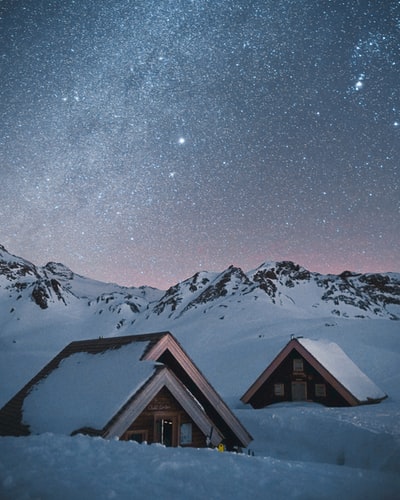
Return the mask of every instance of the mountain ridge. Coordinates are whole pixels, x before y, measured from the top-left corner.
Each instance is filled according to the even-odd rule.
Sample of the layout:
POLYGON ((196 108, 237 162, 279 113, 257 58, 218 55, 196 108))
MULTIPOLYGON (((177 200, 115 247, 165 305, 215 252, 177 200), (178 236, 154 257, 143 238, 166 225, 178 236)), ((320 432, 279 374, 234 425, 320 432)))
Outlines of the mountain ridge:
POLYGON ((227 309, 234 302, 251 302, 260 300, 269 305, 290 310, 297 309, 307 310, 312 316, 320 311, 326 316, 357 318, 373 317, 396 320, 400 319, 400 273, 368 273, 364 274, 346 271, 338 275, 314 273, 291 261, 267 261, 248 273, 232 265, 220 272, 200 271, 164 291, 149 286, 129 287, 97 281, 75 273, 62 263, 50 262, 43 266, 37 266, 25 259, 11 254, 0 244, 0 300, 9 302, 13 313, 17 310, 19 301, 31 301, 42 310, 59 306, 72 307, 78 303, 85 304, 91 313, 102 314, 107 311, 119 317, 117 324, 133 323, 141 317, 146 319, 157 316, 170 320, 179 319, 198 309, 205 311, 218 307, 227 309))

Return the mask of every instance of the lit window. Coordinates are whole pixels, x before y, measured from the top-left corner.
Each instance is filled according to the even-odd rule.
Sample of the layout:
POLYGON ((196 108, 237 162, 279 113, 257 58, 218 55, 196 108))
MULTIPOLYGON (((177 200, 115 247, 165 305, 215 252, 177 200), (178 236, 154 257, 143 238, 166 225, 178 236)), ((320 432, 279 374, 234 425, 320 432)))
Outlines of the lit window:
POLYGON ((282 383, 277 383, 275 384, 274 385, 274 394, 277 396, 284 396, 284 384, 282 383))
POLYGON ((295 358, 294 360, 293 358, 293 371, 296 372, 303 372, 303 359, 299 358, 295 358))
POLYGON ((326 397, 326 385, 324 384, 315 384, 315 396, 318 397, 326 397))

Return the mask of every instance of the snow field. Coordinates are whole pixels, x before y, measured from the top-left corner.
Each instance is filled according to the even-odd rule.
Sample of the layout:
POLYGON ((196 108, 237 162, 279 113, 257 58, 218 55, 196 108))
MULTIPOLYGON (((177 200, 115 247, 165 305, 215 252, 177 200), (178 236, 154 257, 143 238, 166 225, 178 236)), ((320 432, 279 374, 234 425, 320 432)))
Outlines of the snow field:
POLYGON ((395 474, 313 462, 284 460, 268 457, 240 455, 209 450, 164 448, 160 445, 141 445, 131 442, 110 441, 82 436, 69 437, 49 434, 24 438, 0 437, 0 498, 7 500, 22 500, 39 499, 43 500, 96 499, 147 499, 151 498, 184 500, 225 499, 294 499, 315 500, 344 498, 348 499, 393 500, 400 490, 400 479, 395 474))

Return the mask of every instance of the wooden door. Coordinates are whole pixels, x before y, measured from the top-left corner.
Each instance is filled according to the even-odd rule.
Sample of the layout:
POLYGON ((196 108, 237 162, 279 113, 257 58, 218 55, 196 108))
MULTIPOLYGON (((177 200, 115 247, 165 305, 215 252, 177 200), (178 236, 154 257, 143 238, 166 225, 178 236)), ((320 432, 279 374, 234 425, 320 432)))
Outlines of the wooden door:
POLYGON ((178 446, 178 425, 177 427, 178 420, 178 416, 171 414, 160 414, 155 417, 155 426, 154 433, 156 437, 156 441, 166 446, 178 446))
POLYGON ((294 381, 296 382, 292 382, 292 401, 303 401, 307 400, 307 386, 306 382, 298 381, 294 381))

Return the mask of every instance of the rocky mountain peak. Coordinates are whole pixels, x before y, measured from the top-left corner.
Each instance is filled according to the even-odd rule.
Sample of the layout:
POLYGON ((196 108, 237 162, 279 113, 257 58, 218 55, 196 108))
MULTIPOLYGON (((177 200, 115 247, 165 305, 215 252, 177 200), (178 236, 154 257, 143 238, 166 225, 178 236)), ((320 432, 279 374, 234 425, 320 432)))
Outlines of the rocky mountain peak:
POLYGON ((67 280, 71 280, 74 278, 74 274, 71 269, 66 266, 62 263, 48 262, 44 267, 43 269, 59 277, 67 280))
POLYGON ((8 301, 26 299, 32 301, 42 309, 46 309, 56 304, 72 307, 76 304, 86 304, 92 314, 110 314, 118 316, 118 325, 128 324, 144 318, 158 317, 162 320, 174 320, 190 314, 197 309, 204 312, 217 308, 227 308, 239 303, 242 309, 255 301, 290 310, 307 311, 311 314, 328 315, 357 318, 374 317, 400 319, 400 273, 378 273, 362 274, 346 271, 338 275, 324 275, 314 273, 291 261, 266 262, 254 270, 246 273, 241 268, 232 265, 221 272, 199 271, 189 278, 171 287, 165 292, 148 287, 132 288, 98 282, 77 275, 62 263, 50 262, 42 267, 36 266, 22 258, 11 255, 0 244, 0 301, 6 297, 8 301))

